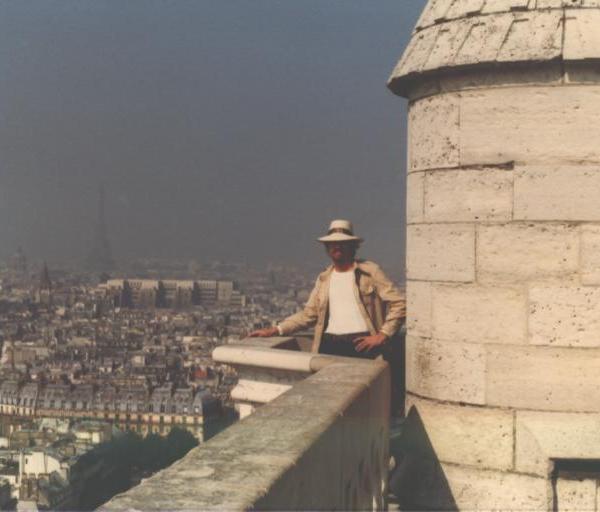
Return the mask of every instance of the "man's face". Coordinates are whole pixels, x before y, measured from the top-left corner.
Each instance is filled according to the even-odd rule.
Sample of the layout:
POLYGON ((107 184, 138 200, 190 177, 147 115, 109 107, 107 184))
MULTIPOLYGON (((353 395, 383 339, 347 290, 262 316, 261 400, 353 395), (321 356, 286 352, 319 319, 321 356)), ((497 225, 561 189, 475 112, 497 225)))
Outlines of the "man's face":
POLYGON ((353 261, 355 255, 356 249, 356 244, 352 241, 348 241, 346 242, 329 242, 325 243, 326 251, 329 256, 334 263, 344 263, 348 262, 353 261))

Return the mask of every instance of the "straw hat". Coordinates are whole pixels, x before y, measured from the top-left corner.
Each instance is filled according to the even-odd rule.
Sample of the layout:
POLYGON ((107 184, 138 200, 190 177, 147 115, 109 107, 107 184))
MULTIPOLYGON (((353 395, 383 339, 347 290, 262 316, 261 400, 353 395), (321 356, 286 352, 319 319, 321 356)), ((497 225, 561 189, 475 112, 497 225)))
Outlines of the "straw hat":
POLYGON ((342 242, 351 241, 362 242, 363 239, 354 235, 352 223, 347 220, 333 220, 330 224, 327 235, 322 237, 318 238, 318 242, 342 242))

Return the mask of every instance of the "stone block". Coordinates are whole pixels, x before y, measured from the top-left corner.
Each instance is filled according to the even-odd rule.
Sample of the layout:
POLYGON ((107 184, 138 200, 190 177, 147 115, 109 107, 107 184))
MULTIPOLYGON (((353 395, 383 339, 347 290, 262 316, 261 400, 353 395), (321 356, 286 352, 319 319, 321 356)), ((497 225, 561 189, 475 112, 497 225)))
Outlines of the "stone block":
POLYGON ((466 65, 487 62, 494 62, 503 43, 512 25, 513 19, 513 14, 504 14, 506 15, 486 16, 474 19, 471 30, 455 58, 454 65, 466 65))
POLYGON ((529 2, 529 0, 487 0, 484 7, 481 11, 485 14, 501 12, 505 12, 518 9, 526 9, 529 2))
POLYGON ((423 281, 412 281, 408 280, 406 285, 407 303, 407 317, 406 322, 408 333, 415 336, 426 337, 431 337, 431 283, 423 281))
POLYGON ((535 86, 515 88, 501 88, 467 92, 463 93, 460 108, 460 165, 479 165, 514 161, 530 165, 535 164, 567 165, 575 162, 600 163, 600 148, 596 132, 589 127, 600 125, 600 86, 578 86, 556 87, 535 86))
POLYGON ((452 19, 469 16, 480 12, 485 3, 485 0, 455 0, 449 9, 446 14, 446 18, 452 19))
POLYGON ((424 173, 410 173, 407 178, 407 223, 419 223, 423 222, 424 212, 424 173))
POLYGON ((579 479, 569 480, 559 478, 556 485, 557 503, 557 509, 563 512, 583 512, 587 511, 591 512, 596 510, 596 492, 597 484, 596 480, 589 479, 577 480, 579 479))
POLYGON ((512 468, 513 450, 513 412, 498 409, 442 404, 437 402, 411 397, 407 402, 407 410, 414 406, 424 426, 427 437, 440 461, 486 468, 506 470, 512 468))
POLYGON ((477 244, 477 277, 479 282, 504 282, 521 283, 526 280, 543 280, 568 277, 578 271, 579 263, 579 238, 577 228, 569 224, 534 224, 516 223, 500 225, 482 225, 478 227, 477 244))
POLYGON ((419 72, 424 65, 438 36, 439 27, 433 25, 433 27, 423 30, 413 35, 409 44, 400 60, 393 71, 391 79, 412 73, 419 72))
POLYGON ((540 345, 566 346, 577 347, 600 347, 600 288, 591 287, 545 286, 531 286, 529 294, 529 340, 531 344, 540 345))
POLYGON ((589 221, 600 220, 600 169, 600 165, 556 166, 520 166, 515 169, 514 184, 514 220, 538 220, 589 221))
POLYGON ((546 9, 559 8, 563 6, 563 0, 537 0, 537 3, 536 8, 539 9, 546 9))
POLYGON ((444 19, 447 12, 451 6, 449 0, 431 0, 427 5, 416 25, 416 28, 421 29, 429 26, 433 24, 438 20, 444 19))
POLYGON ((565 9, 565 34, 563 56, 564 60, 580 60, 596 58, 600 57, 600 32, 597 30, 600 25, 600 11, 594 10, 572 9, 565 9))
POLYGON ((592 65, 587 61, 568 61, 564 63, 564 79, 566 84, 588 84, 595 85, 600 82, 600 67, 598 64, 592 65))
POLYGON ((600 225, 581 225, 581 282, 585 285, 596 285, 600 284, 600 225))
POLYGON ((467 510, 472 511, 487 510, 538 511, 552 510, 551 501, 548 491, 549 487, 546 479, 525 475, 473 468, 458 465, 442 464, 441 467, 431 466, 432 471, 420 478, 419 493, 417 500, 418 509, 433 510, 467 510))
POLYGON ((421 71, 433 70, 453 65, 459 51, 472 30, 473 22, 470 18, 465 20, 457 20, 451 23, 448 23, 440 27, 437 38, 427 59, 421 71))
POLYGON ((406 348, 407 374, 406 379, 408 390, 422 396, 444 400, 476 404, 483 404, 485 400, 485 350, 482 345, 441 342, 407 335, 406 348))
POLYGON ((444 340, 474 343, 518 344, 527 343, 527 294, 523 287, 508 288, 496 287, 484 287, 476 285, 434 285, 432 296, 432 336, 437 340, 444 340))
POLYGON ((407 254, 406 259, 408 279, 465 282, 473 281, 475 277, 475 226, 467 224, 436 224, 432 225, 407 225, 407 254))
POLYGON ((593 348, 582 349, 572 348, 552 348, 540 346, 502 346, 486 345, 486 401, 489 405, 546 411, 575 412, 600 412, 600 371, 600 350, 593 348))
POLYGON ((483 70, 478 67, 464 69, 460 72, 440 76, 439 82, 439 90, 444 93, 461 91, 465 92, 470 90, 490 88, 541 85, 562 85, 564 78, 564 68, 556 62, 551 62, 539 67, 528 69, 528 73, 523 73, 521 69, 510 66, 483 70))
POLYGON ((515 462, 517 471, 543 476, 547 476, 552 468, 551 459, 583 459, 600 458, 600 414, 592 414, 544 412, 518 411, 516 417, 516 446, 515 462))
MULTIPOLYGON (((562 18, 563 14, 562 10, 552 10, 548 11, 529 11, 515 16, 511 26, 496 59, 501 62, 538 61, 548 61, 561 56, 563 31, 562 18)), ((529 0, 519 0, 520 4, 527 4, 529 0)), ((497 0, 501 2, 507 0, 497 0)))
POLYGON ((513 189, 512 180, 512 171, 500 169, 483 169, 479 170, 451 170, 426 173, 425 200, 425 222, 468 222, 492 220, 510 220, 512 216, 513 189))
POLYGON ((454 94, 445 94, 418 100, 409 107, 408 158, 408 172, 414 171, 439 168, 456 167, 459 162, 459 97, 454 94))

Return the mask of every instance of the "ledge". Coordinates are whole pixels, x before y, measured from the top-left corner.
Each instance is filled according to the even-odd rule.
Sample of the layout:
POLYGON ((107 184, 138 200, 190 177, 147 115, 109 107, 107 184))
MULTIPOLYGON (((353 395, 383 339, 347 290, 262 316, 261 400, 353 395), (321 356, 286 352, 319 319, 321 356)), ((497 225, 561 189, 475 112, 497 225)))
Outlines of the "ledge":
POLYGON ((274 358, 274 369, 281 373, 288 365, 293 373, 302 372, 306 378, 293 383, 289 389, 271 402, 257 408, 255 412, 189 453, 186 457, 127 492, 116 497, 103 506, 101 510, 163 510, 218 509, 222 510, 271 509, 385 509, 385 487, 381 484, 387 481, 389 410, 389 368, 386 362, 322 356, 266 347, 281 345, 282 339, 267 341, 253 340, 260 346, 232 345, 221 347, 215 351, 215 359, 225 363, 229 355, 236 363, 266 370, 270 355, 274 358))

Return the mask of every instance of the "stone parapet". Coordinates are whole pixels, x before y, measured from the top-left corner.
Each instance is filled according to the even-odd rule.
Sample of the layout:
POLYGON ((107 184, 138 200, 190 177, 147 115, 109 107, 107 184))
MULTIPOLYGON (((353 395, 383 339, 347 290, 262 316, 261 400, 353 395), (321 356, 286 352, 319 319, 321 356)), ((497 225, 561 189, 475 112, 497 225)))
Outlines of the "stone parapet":
MULTIPOLYGON (((320 356, 264 347, 255 349, 247 345, 229 346, 227 351, 220 350, 217 356, 222 363, 229 355, 236 366, 240 364, 238 356, 243 349, 248 368, 270 351, 273 365, 277 371, 284 371, 284 366, 291 366, 295 372, 308 359, 310 370, 284 393, 199 447, 169 468, 148 479, 135 488, 112 499, 101 510, 249 510, 321 510, 384 509, 387 477, 389 424, 389 368, 385 362, 320 356)), ((270 361, 262 360, 266 370, 270 361)))

